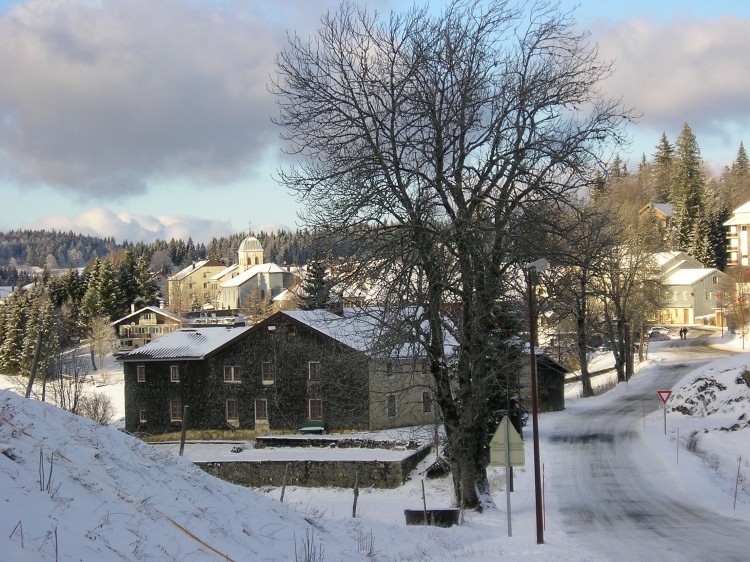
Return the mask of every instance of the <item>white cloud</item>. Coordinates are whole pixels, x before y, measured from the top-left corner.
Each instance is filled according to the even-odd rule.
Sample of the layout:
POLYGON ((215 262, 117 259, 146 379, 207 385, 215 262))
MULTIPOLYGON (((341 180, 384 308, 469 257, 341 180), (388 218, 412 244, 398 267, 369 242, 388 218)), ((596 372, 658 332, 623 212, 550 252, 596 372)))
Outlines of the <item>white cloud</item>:
POLYGON ((71 217, 59 215, 41 217, 30 228, 64 231, 70 230, 79 233, 102 237, 111 237, 120 243, 126 240, 132 242, 140 241, 151 242, 157 239, 169 240, 173 238, 186 240, 191 236, 195 242, 208 243, 212 237, 226 236, 237 232, 228 221, 207 220, 191 217, 162 215, 156 216, 148 216, 125 213, 115 213, 105 208, 93 208, 71 217))
MULTIPOLYGON (((735 156, 740 140, 750 141, 750 105, 746 102, 750 85, 750 74, 746 69, 750 54, 750 21, 733 15, 710 20, 682 19, 663 24, 641 19, 633 19, 594 29, 594 38, 599 45, 602 59, 615 61, 614 75, 603 85, 610 96, 622 98, 625 105, 642 114, 638 127, 660 132, 665 131, 673 142, 686 121, 698 137, 699 144, 709 146, 723 146, 735 156)), ((654 147, 660 139, 656 135, 653 140, 654 147)))
POLYGON ((232 180, 255 168, 278 134, 269 121, 275 106, 265 87, 281 37, 281 29, 272 27, 254 3, 203 4, 178 0, 117 0, 85 1, 32 0, 0 16, 0 108, 0 157, 10 178, 28 184, 41 184, 74 192, 83 197, 123 197, 145 191, 151 182, 189 177, 194 181, 220 183, 232 180))

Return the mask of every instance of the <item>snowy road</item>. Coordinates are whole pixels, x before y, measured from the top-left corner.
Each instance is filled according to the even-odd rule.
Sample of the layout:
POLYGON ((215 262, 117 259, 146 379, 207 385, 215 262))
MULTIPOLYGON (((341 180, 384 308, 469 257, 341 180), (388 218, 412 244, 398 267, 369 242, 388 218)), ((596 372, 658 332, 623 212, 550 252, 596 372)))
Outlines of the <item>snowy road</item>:
POLYGON ((657 354, 664 361, 648 375, 631 380, 625 396, 615 401, 590 407, 584 401, 568 419, 565 427, 543 428, 543 446, 549 449, 556 466, 546 467, 548 514, 559 520, 547 522, 569 532, 584 550, 595 554, 597 560, 658 560, 663 561, 748 560, 748 540, 750 525, 715 513, 691 501, 690 492, 668 478, 664 467, 649 448, 638 431, 642 416, 658 408, 656 389, 668 389, 688 372, 727 353, 701 346, 700 338, 686 341, 675 340, 650 346, 652 357, 657 354))

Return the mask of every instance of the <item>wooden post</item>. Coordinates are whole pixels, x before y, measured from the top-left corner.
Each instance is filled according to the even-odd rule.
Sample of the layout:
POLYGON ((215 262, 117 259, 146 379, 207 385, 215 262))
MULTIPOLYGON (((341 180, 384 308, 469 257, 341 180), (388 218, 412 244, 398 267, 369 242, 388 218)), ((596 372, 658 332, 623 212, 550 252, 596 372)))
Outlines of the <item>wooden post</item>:
POLYGON ((423 507, 424 517, 424 525, 428 525, 427 513, 426 502, 425 491, 424 482, 424 478, 421 482, 422 490, 423 507))
POLYGON ((358 481, 359 470, 357 470, 355 477, 355 481, 353 493, 354 494, 352 514, 352 518, 356 518, 356 513, 358 497, 359 494, 358 481))
POLYGON ((289 466, 289 462, 285 465, 285 469, 283 477, 282 488, 280 500, 283 504, 284 499, 286 483, 287 483, 287 475, 289 466))
POLYGON ((180 445, 179 456, 183 456, 184 447, 185 443, 186 435, 186 431, 188 420, 189 405, 185 405, 183 408, 183 412, 182 427, 180 445))

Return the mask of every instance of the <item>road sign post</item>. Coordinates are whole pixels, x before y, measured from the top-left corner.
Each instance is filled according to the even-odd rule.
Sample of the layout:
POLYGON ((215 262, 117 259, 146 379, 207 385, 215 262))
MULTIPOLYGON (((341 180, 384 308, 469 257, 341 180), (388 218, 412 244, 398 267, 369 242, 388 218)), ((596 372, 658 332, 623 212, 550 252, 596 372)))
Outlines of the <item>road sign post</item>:
POLYGON ((666 416, 667 410, 666 405, 672 393, 672 390, 658 390, 657 393, 659 397, 663 404, 664 418, 664 434, 667 434, 666 420, 666 416))
POLYGON ((523 441, 518 433, 515 429, 509 422, 509 418, 505 416, 498 427, 490 442, 490 466, 505 466, 506 484, 506 496, 508 528, 508 537, 512 536, 511 510, 510 489, 510 466, 524 466, 525 462, 525 457, 523 441))

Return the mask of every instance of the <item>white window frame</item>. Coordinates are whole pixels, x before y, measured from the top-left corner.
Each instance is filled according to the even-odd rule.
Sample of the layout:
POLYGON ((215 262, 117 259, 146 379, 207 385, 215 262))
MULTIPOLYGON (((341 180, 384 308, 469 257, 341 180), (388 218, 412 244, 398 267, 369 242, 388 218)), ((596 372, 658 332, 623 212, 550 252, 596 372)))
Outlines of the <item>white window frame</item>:
POLYGON ((224 372, 223 374, 225 383, 236 384, 241 383, 241 371, 239 366, 224 366, 224 372))
POLYGON ((321 383, 321 368, 320 361, 308 361, 308 380, 312 383, 321 383))
POLYGON ((170 365, 170 382, 176 383, 180 382, 180 374, 179 365, 170 365))
POLYGON ((142 383, 146 381, 145 366, 146 365, 137 365, 137 382, 142 383))
POLYGON ((141 409, 140 411, 139 409, 139 423, 141 423, 142 424, 147 422, 146 411, 145 409, 141 409))

